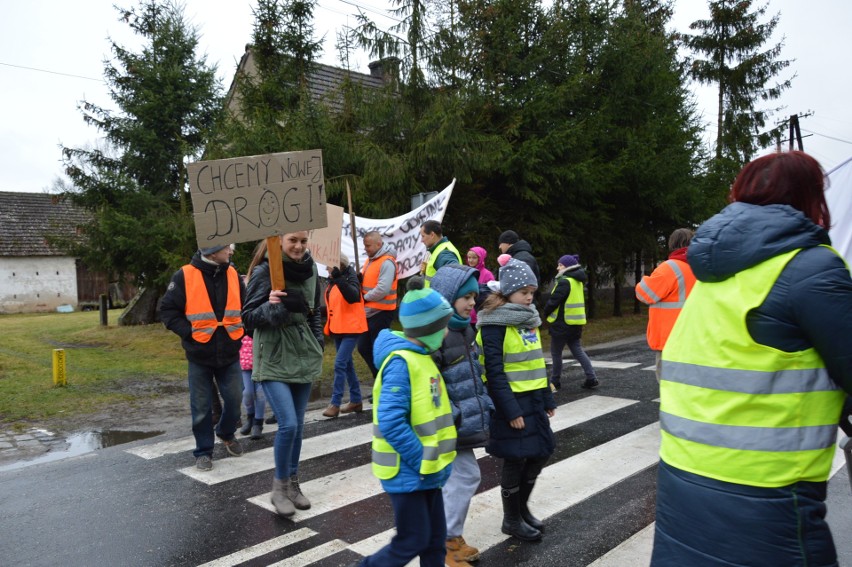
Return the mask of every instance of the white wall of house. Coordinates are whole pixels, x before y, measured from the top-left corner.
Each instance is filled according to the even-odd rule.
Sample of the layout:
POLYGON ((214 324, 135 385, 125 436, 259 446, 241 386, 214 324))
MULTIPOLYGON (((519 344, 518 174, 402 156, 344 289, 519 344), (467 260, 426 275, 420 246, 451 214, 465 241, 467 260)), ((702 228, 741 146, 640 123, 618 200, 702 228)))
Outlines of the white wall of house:
POLYGON ((77 309, 78 297, 75 259, 70 257, 0 257, 0 313, 17 313, 54 311, 58 305, 68 304, 77 309))

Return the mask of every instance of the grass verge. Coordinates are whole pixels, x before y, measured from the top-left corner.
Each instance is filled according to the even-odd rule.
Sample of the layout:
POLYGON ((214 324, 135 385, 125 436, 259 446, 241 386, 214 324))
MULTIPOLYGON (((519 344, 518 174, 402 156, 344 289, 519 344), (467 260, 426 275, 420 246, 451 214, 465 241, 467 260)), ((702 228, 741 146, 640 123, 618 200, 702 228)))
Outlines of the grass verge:
MULTIPOLYGON (((0 423, 20 427, 65 416, 80 416, 96 413, 117 404, 136 403, 186 389, 186 362, 178 337, 159 324, 133 327, 100 326, 98 312, 77 312, 68 314, 51 313, 41 314, 0 315, 4 328, 9 330, 0 349, 0 423), (53 381, 53 349, 65 350, 67 386, 57 388, 53 381)), ((605 317, 589 321, 584 331, 583 343, 588 346, 644 333, 648 316, 644 314, 619 317, 605 317)), ((327 338, 322 377, 315 388, 313 399, 330 399, 335 353, 333 342, 327 338)), ((372 386, 372 379, 365 363, 356 352, 354 362, 365 395, 372 386)), ((549 334, 542 330, 543 348, 548 353, 549 334)))

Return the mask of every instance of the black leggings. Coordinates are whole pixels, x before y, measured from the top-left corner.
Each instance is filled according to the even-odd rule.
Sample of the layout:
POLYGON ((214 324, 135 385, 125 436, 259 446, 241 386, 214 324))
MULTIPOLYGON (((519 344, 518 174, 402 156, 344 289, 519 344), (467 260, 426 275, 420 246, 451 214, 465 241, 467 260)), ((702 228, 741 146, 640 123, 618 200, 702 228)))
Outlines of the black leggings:
POLYGON ((541 457, 542 458, 510 459, 504 459, 501 482, 501 487, 506 488, 512 488, 520 485, 521 482, 530 483, 535 481, 548 461, 550 457, 541 457))

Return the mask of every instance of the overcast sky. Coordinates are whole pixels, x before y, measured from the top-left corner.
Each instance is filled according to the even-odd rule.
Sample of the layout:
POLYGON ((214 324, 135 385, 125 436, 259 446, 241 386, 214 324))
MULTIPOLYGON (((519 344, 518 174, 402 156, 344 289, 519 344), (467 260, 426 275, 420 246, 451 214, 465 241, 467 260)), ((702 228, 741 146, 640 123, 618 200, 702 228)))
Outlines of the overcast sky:
MULTIPOLYGON (((82 99, 110 108, 111 104, 103 78, 103 60, 109 56, 109 37, 130 48, 140 42, 119 19, 113 5, 134 6, 135 2, 119 0, 1 0, 3 8, 0 27, 0 191, 48 192, 62 172, 60 146, 88 147, 100 136, 96 129, 86 126, 76 105, 82 99)), ((817 158, 828 171, 852 156, 852 78, 847 61, 852 47, 848 26, 852 19, 852 0, 769 0, 769 13, 782 13, 775 40, 786 37, 782 58, 795 60, 783 76, 798 75, 779 103, 787 108, 776 118, 813 111, 813 115, 800 120, 806 150, 817 158)), ((210 62, 216 64, 224 89, 230 84, 237 63, 251 37, 253 0, 186 0, 186 16, 201 32, 201 48, 210 62)), ((356 23, 353 15, 360 6, 385 29, 394 21, 382 16, 390 3, 382 0, 320 0, 315 13, 317 36, 326 36, 322 63, 339 64, 334 46, 336 30, 356 23)), ((684 32, 693 20, 707 16, 707 2, 700 0, 677 0, 673 27, 684 32)), ((709 145, 715 140, 715 94, 712 88, 695 88, 696 100, 707 128, 706 139, 709 145)), ((355 70, 367 73, 369 60, 363 53, 350 62, 355 70)))

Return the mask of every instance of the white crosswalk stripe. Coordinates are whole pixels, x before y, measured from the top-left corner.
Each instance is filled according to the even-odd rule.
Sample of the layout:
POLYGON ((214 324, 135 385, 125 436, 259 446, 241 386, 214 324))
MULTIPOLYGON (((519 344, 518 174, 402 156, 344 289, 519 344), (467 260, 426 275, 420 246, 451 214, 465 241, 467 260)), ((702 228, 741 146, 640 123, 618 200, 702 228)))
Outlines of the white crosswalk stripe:
MULTIPOLYGON (((301 483, 302 492, 311 500, 311 509, 303 511, 298 511, 292 520, 298 522, 333 510, 345 503, 357 502, 373 496, 382 492, 381 484, 372 474, 371 464, 367 464, 338 473, 301 483)), ((560 407, 551 421, 551 427, 555 432, 639 402, 633 400, 596 396, 591 396, 560 407)), ((274 512, 270 499, 270 492, 248 499, 252 503, 274 512)), ((314 446, 321 445, 324 435, 304 440, 303 448, 310 443, 314 446)), ((353 440, 361 437, 351 436, 349 446, 354 445, 353 440)), ((366 439, 361 439, 363 443, 370 439, 368 432, 366 439)), ((484 450, 476 456, 484 456, 484 450)), ((365 445, 365 451, 370 449, 365 445)))
MULTIPOLYGON (((540 518, 547 519, 641 470, 653 465, 657 459, 658 428, 655 423, 574 456, 549 465, 541 475, 530 503, 540 518), (572 482, 578 478, 587 479, 582 483, 572 482)), ((308 565, 346 550, 362 555, 369 555, 387 544, 396 530, 385 530, 359 541, 319 538, 318 543, 305 549, 304 541, 321 535, 313 529, 302 527, 207 563, 203 567, 216 567, 245 563, 273 553, 287 558, 272 564, 286 567, 308 565), (297 544, 297 552, 287 556, 286 548, 297 544)), ((381 483, 372 475, 371 465, 367 463, 300 483, 302 490, 311 500, 311 509, 297 512, 290 520, 298 524, 381 494, 381 483)), ((498 485, 475 496, 471 504, 465 536, 483 552, 508 539, 500 530, 502 507, 498 485)), ((202 472, 193 466, 180 468, 179 472, 201 483, 211 486, 274 469, 274 448, 247 451, 241 458, 216 459, 213 471, 202 472)), ((635 400, 597 395, 592 395, 560 406, 551 420, 552 429, 557 432, 639 403, 635 400)), ((301 460, 305 461, 360 446, 368 454, 372 425, 367 423, 309 437, 303 440, 301 460)), ((191 436, 127 449, 129 453, 148 460, 194 450, 194 440, 191 436)), ((592 364, 597 368, 618 370, 636 367, 641 363, 595 360, 592 364)), ((267 492, 246 499, 250 503, 275 514, 267 492)), ((305 424, 325 420, 319 409, 306 413, 305 424)), ((489 458, 482 448, 475 451, 477 459, 489 458)), ((566 364, 576 366, 576 361, 567 358, 566 364)), ((420 561, 416 559, 410 565, 417 567, 420 561)))

